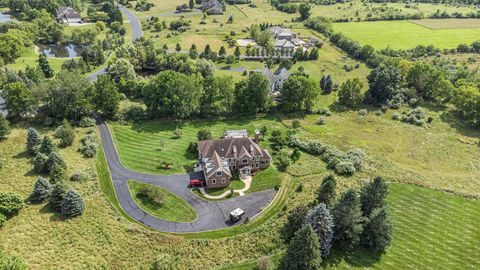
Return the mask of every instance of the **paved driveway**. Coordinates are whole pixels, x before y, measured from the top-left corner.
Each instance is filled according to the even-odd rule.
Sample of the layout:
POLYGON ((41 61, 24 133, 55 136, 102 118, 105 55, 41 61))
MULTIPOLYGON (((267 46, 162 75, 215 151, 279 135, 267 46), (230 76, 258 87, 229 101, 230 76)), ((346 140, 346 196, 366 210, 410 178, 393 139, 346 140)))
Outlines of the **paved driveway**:
POLYGON ((161 231, 181 233, 206 231, 224 228, 241 224, 241 222, 234 224, 229 223, 229 213, 236 208, 240 208, 245 211, 247 216, 251 219, 263 209, 273 199, 276 193, 273 189, 254 193, 239 197, 217 202, 205 201, 193 194, 188 187, 190 178, 197 178, 201 176, 197 173, 178 175, 171 175, 167 176, 161 175, 145 174, 131 171, 126 168, 120 163, 108 126, 102 122, 97 125, 101 134, 103 147, 117 197, 121 207, 132 218, 150 227, 161 231), (179 196, 192 205, 198 215, 197 219, 192 222, 171 222, 159 219, 148 214, 138 207, 131 196, 127 184, 129 179, 160 186, 179 196))

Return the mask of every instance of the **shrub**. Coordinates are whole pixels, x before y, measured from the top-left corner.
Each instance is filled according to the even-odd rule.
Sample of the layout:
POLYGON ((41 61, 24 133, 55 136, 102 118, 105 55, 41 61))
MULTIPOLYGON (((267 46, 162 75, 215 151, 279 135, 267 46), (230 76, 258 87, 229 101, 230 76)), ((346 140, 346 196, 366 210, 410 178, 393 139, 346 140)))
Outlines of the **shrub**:
POLYGON ((52 187, 48 181, 44 178, 39 176, 35 184, 34 189, 31 195, 30 196, 30 201, 35 203, 39 203, 44 201, 49 198, 49 197, 51 193, 52 187))
POLYGON ((59 126, 55 131, 55 137, 60 139, 60 146, 64 147, 71 146, 73 143, 76 135, 74 129, 69 122, 66 119, 62 121, 62 126, 59 126))
POLYGON ((82 198, 75 190, 71 189, 66 192, 66 193, 60 205, 61 212, 63 216, 69 218, 81 215, 83 213, 84 209, 85 206, 82 198))
POLYGON ((361 109, 358 111, 358 115, 360 116, 364 116, 368 115, 368 111, 365 109, 361 109))
POLYGON ((331 111, 327 108, 323 108, 319 110, 319 114, 327 116, 331 116, 332 115, 331 111))
POLYGON ((159 204, 162 204, 165 198, 165 195, 158 189, 151 186, 143 186, 140 190, 140 194, 145 197, 152 202, 159 204))
POLYGON ((262 256, 262 257, 258 259, 257 264, 257 269, 260 270, 266 270, 270 269, 271 265, 271 262, 268 256, 262 256))
POLYGON ((212 139, 212 135, 210 130, 208 129, 200 129, 197 133, 197 137, 198 141, 209 140, 211 140, 212 139))
POLYGON ((13 192, 0 192, 0 213, 4 215, 8 218, 17 214, 24 206, 23 200, 22 199, 19 195, 13 192))
POLYGON ((94 118, 90 117, 81 117, 83 118, 79 121, 78 125, 81 127, 91 127, 95 126, 96 122, 96 120, 94 118))
POLYGON ((69 178, 70 181, 84 181, 88 179, 88 175, 86 173, 82 172, 74 172, 69 178))
POLYGON ((323 117, 319 117, 318 121, 317 119, 317 124, 321 125, 325 125, 326 123, 326 119, 323 117))
POLYGON ((356 171, 355 167, 352 162, 348 161, 340 161, 335 167, 335 172, 340 175, 351 175, 355 173, 356 171))
POLYGON ((80 148, 79 146, 79 151, 81 152, 83 156, 87 158, 91 158, 95 156, 97 152, 98 147, 97 138, 95 134, 87 134, 83 139, 82 137, 80 148))
POLYGON ((373 113, 377 116, 383 115, 382 114, 383 112, 381 110, 377 110, 373 113))
POLYGON ((427 119, 427 115, 421 107, 417 107, 417 108, 410 110, 402 117, 402 121, 407 123, 415 125, 422 126, 424 125, 427 119))
POLYGON ((39 152, 39 153, 36 154, 33 160, 34 170, 37 173, 43 173, 47 171, 46 164, 48 157, 44 154, 39 152))
POLYGON ((400 120, 401 117, 399 113, 398 112, 394 112, 392 115, 392 120, 398 120, 396 121, 400 120))
POLYGON ((1 229, 7 220, 7 217, 1 213, 0 214, 0 227, 1 229))
POLYGON ((128 121, 134 122, 138 122, 143 120, 147 118, 146 117, 145 109, 140 105, 134 104, 136 105, 132 105, 123 110, 122 111, 122 116, 123 120, 128 121))
POLYGON ((293 120, 292 123, 292 128, 296 129, 301 127, 301 124, 299 120, 293 120))
POLYGON ((49 199, 49 205, 52 210, 56 212, 60 212, 61 211, 61 207, 60 206, 67 191, 67 186, 62 182, 58 182, 58 183, 54 185, 51 195, 49 199))
POLYGON ((174 134, 175 138, 180 138, 183 134, 183 133, 182 129, 178 128, 177 127, 174 131, 174 134))

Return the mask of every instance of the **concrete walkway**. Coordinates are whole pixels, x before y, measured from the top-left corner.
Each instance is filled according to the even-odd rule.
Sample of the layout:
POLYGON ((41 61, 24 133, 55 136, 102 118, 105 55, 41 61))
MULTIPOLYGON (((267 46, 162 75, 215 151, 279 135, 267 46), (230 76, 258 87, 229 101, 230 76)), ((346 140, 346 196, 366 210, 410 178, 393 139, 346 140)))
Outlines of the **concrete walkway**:
MULTIPOLYGON (((245 196, 245 192, 250 188, 252 180, 252 176, 248 176, 244 178, 246 179, 241 179, 241 180, 244 184, 245 185, 244 188, 238 190, 234 190, 233 189, 234 193, 239 193, 240 196, 245 196)), ((229 195, 231 192, 230 190, 226 191, 220 195, 210 195, 203 189, 205 188, 200 188, 199 190, 204 197, 215 200, 222 199, 229 195)))
POLYGON ((130 170, 124 167, 121 163, 114 144, 107 124, 99 120, 97 124, 101 135, 103 148, 115 192, 121 208, 133 219, 145 225, 158 230, 166 232, 184 233, 214 230, 239 225, 240 223, 232 224, 229 219, 229 213, 235 209, 240 208, 245 211, 246 215, 251 219, 253 218, 272 201, 276 193, 274 189, 267 190, 233 198, 221 201, 205 201, 193 194, 188 187, 190 179, 197 179, 202 178, 202 173, 196 173, 177 175, 159 175, 139 173, 130 170), (129 191, 127 183, 129 179, 162 187, 182 198, 196 210, 198 218, 192 222, 172 222, 159 219, 143 211, 134 201, 129 191))

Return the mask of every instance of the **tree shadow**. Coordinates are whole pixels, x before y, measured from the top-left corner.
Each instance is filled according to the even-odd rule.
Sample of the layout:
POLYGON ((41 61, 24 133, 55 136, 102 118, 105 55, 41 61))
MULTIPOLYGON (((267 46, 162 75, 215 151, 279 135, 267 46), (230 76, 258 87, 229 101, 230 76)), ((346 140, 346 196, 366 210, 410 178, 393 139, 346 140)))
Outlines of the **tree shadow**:
POLYGON ((28 150, 25 150, 12 156, 13 158, 18 159, 30 158, 30 156, 28 152, 26 151, 28 150))
POLYGON ((473 137, 477 138, 480 137, 480 131, 479 131, 475 129, 470 125, 466 123, 465 122, 456 112, 452 111, 444 111, 444 112, 440 114, 440 118, 443 122, 447 123, 450 127, 454 128, 457 132, 464 136, 473 137))
POLYGON ((339 265, 343 261, 347 262, 350 265, 356 267, 370 267, 379 261, 383 253, 381 252, 373 252, 366 249, 359 246, 351 250, 333 249, 331 255, 322 261, 323 268, 330 267, 334 267, 339 265))

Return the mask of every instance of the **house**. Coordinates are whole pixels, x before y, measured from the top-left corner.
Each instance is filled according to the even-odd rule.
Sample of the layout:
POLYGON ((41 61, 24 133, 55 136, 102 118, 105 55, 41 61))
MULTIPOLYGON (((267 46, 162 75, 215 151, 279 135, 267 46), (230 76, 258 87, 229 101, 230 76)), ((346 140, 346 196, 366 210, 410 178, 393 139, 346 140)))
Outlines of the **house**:
POLYGON ((276 95, 280 91, 282 87, 284 82, 289 78, 290 74, 287 69, 283 67, 278 69, 273 73, 266 67, 262 68, 264 69, 259 69, 255 70, 255 72, 259 72, 265 75, 268 81, 269 81, 270 93, 272 95, 276 95))
POLYGON ((220 1, 216 0, 206 0, 201 2, 201 10, 206 12, 207 14, 212 15, 218 15, 223 14, 223 5, 220 1))
POLYGON ((275 40, 274 47, 276 51, 284 49, 286 53, 288 51, 292 51, 295 49, 295 45, 290 41, 285 39, 277 39, 279 40, 275 40))
POLYGON ((287 40, 291 42, 297 39, 298 37, 298 35, 290 30, 291 29, 287 29, 280 26, 273 26, 268 29, 272 32, 272 33, 275 40, 287 40))
POLYGON ((226 131, 222 139, 200 141, 197 143, 198 149, 199 161, 196 167, 196 171, 203 171, 207 188, 216 188, 228 186, 234 173, 238 173, 240 177, 248 176, 262 169, 268 168, 272 159, 267 150, 261 149, 258 144, 260 135, 259 131, 255 131, 255 138, 249 138, 246 130, 237 130, 235 131, 226 131))
POLYGON ((82 23, 81 15, 77 12, 71 7, 67 7, 63 6, 65 7, 60 7, 57 11, 57 15, 56 17, 58 22, 67 24, 72 23, 82 23))

